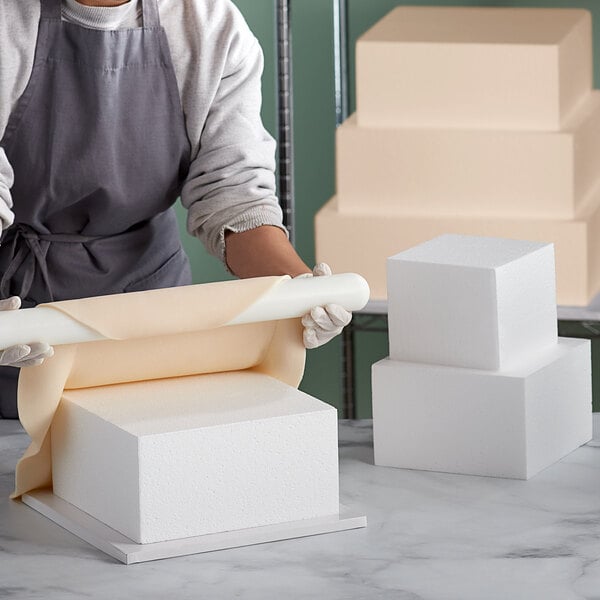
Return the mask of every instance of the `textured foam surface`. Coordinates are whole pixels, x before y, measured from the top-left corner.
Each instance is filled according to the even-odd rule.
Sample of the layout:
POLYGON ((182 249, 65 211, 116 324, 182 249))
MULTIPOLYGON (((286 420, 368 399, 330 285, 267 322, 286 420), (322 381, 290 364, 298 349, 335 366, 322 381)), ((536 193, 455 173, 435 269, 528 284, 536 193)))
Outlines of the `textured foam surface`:
POLYGON ((55 494, 140 544, 332 515, 338 513, 337 413, 334 408, 275 379, 253 372, 231 372, 66 391, 52 426, 52 468, 55 494))
POLYGON ((582 10, 510 8, 437 7, 397 7, 360 38, 357 44, 357 97, 358 121, 362 126, 453 127, 499 129, 558 130, 568 115, 592 88, 591 15, 582 10))
POLYGON ((600 152, 600 92, 593 92, 578 110, 567 127, 558 132, 498 130, 359 127, 354 114, 337 129, 336 158, 337 188, 340 210, 360 213, 434 216, 527 217, 572 219, 600 179, 597 158, 600 152))
POLYGON ((375 465, 468 474, 527 479, 591 439, 592 431, 590 354, 589 341, 560 338, 557 346, 543 357, 533 358, 514 370, 500 374, 467 369, 384 360, 374 364, 372 372, 375 465))
POLYGON ((336 197, 325 205, 316 216, 315 227, 316 251, 317 260, 327 262, 335 272, 356 272, 366 278, 370 286, 372 299, 383 299, 387 298, 386 281, 386 258, 445 233, 496 237, 554 243, 556 260, 557 300, 560 305, 586 306, 600 288, 600 206, 597 202, 576 220, 532 219, 493 219, 481 217, 412 217, 396 215, 356 214, 339 212, 336 197))
POLYGON ((387 262, 389 299, 388 304, 390 349, 390 359, 493 370, 505 368, 556 344, 557 334, 556 321, 557 317, 554 271, 554 252, 551 244, 448 234, 436 238, 389 258, 387 262))

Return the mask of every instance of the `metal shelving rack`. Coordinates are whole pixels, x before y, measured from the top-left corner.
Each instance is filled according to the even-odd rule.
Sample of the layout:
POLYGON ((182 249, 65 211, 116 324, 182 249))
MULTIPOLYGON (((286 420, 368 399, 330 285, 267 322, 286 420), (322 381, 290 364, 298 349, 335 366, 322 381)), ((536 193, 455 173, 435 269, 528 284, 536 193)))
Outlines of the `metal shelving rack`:
MULTIPOLYGON (((284 224, 290 234, 290 241, 295 242, 295 219, 293 129, 293 86, 291 12, 291 0, 275 0, 277 59, 278 127, 278 170, 279 196, 284 216, 284 224)), ((348 116, 348 72, 347 59, 348 55, 347 36, 347 0, 332 0, 333 4, 335 93, 336 111, 336 126, 341 124, 348 116)))
MULTIPOLYGON (((284 216, 284 223, 290 234, 291 242, 295 242, 295 219, 293 148, 293 100, 291 22, 291 0, 274 0, 277 19, 278 103, 279 155, 279 180, 280 200, 284 216)), ((356 313, 351 324, 344 329, 342 336, 342 417, 350 419, 356 419, 355 384, 355 332, 361 331, 385 332, 387 328, 387 302, 372 301, 362 310, 356 313)), ((332 0, 333 15, 336 127, 348 117, 348 0, 332 0)), ((589 338, 600 337, 600 295, 587 307, 558 307, 558 317, 560 321, 579 321, 589 333, 589 338)))
MULTIPOLYGON (((336 127, 342 124, 348 116, 349 110, 348 63, 349 48, 348 43, 348 0, 333 0, 334 54, 336 115, 336 127)), ((359 330, 366 331, 380 331, 385 330, 377 323, 378 317, 370 318, 367 323, 358 324, 355 316, 353 322, 343 330, 342 336, 341 379, 342 401, 342 417, 346 419, 356 419, 355 384, 354 352, 355 338, 355 332, 359 330)), ((387 322, 382 326, 387 327, 387 322)))
MULTIPOLYGON (((295 213, 293 147, 293 82, 292 59, 291 0, 275 0, 277 60, 278 124, 278 181, 279 197, 284 219, 292 244, 295 244, 295 213)), ((333 17, 336 127, 340 125, 348 116, 348 41, 347 0, 332 0, 333 17)), ((345 328, 342 338, 342 395, 343 399, 342 416, 348 418, 356 418, 354 395, 354 333, 356 326, 345 328)))

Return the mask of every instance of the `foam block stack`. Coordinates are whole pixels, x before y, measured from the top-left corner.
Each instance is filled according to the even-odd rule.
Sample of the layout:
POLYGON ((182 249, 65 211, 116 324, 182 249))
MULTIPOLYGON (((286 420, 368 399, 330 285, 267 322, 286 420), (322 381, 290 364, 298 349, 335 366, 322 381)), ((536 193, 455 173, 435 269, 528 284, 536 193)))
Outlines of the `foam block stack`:
POLYGON ((137 542, 143 544, 333 515, 339 513, 337 430, 337 413, 332 407, 273 378, 254 372, 229 372, 150 382, 127 383, 84 390, 66 391, 52 426, 52 463, 54 494, 60 497, 137 542))
POLYGON ((528 479, 592 438, 590 341, 557 337, 552 244, 547 244, 446 234, 388 259, 390 357, 372 366, 375 463, 379 465, 477 475, 528 479))
POLYGON ((558 303, 565 305, 586 305, 600 289, 600 166, 596 159, 600 151, 600 92, 592 89, 591 17, 587 11, 572 9, 444 7, 399 7, 394 10, 357 40, 357 111, 337 130, 336 194, 316 217, 317 259, 328 262, 337 272, 358 271, 368 279, 374 299, 386 299, 384 258, 443 233, 468 234, 555 243, 558 303))

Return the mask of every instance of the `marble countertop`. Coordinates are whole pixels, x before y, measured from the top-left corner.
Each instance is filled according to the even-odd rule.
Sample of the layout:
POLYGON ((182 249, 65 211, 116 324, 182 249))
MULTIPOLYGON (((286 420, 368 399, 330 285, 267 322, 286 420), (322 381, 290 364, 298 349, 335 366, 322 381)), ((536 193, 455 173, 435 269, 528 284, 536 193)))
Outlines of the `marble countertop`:
POLYGON ((342 502, 368 516, 369 526, 364 529, 128 566, 124 566, 86 544, 22 504, 6 499, 12 489, 14 465, 29 442, 17 422, 0 420, 0 597, 17 600, 126 599, 279 599, 510 600, 600 600, 600 414, 596 414, 594 440, 528 482, 373 467, 372 424, 367 421, 340 423, 340 478, 342 502))

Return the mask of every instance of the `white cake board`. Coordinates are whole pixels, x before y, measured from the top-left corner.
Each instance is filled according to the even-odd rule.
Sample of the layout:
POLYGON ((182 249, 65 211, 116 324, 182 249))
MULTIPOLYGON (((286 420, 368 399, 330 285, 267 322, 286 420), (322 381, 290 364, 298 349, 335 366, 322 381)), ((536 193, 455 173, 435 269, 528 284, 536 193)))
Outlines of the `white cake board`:
POLYGON ((41 490, 22 495, 22 502, 42 514, 63 528, 114 558, 126 564, 130 564, 226 549, 366 527, 367 523, 366 517, 352 514, 344 507, 340 507, 340 514, 331 516, 206 535, 148 544, 138 544, 94 518, 58 497, 48 490, 41 490))

